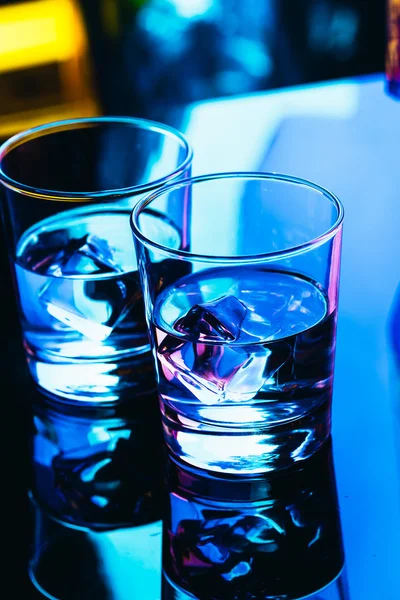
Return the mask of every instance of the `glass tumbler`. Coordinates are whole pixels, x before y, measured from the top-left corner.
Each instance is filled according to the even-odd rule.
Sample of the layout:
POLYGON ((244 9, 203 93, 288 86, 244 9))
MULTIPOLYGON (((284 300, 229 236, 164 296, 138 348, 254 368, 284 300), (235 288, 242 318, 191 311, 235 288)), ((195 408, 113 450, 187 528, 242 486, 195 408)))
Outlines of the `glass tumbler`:
MULTIPOLYGON (((2 215, 10 256, 13 266, 26 356, 33 379, 42 388, 70 402, 113 402, 131 393, 148 373, 147 359, 143 357, 149 350, 143 303, 129 221, 129 213, 142 194, 190 174, 192 154, 189 144, 179 132, 161 124, 139 119, 110 117, 71 120, 38 127, 14 136, 0 148, 0 181, 2 185, 2 215)), ((148 214, 149 219, 166 243, 179 248, 186 243, 180 237, 180 220, 188 209, 169 205, 163 215, 148 214)))
POLYGON ((308 457, 318 450, 330 434, 343 207, 335 196, 317 185, 288 176, 263 173, 226 173, 193 178, 167 186, 140 201, 133 210, 132 223, 156 369, 164 432, 169 450, 180 459, 199 468, 238 474, 263 472, 282 468, 308 457), (176 248, 163 237, 161 227, 149 226, 149 216, 156 214, 161 224, 164 218, 175 219, 164 210, 169 203, 182 207, 178 227, 185 227, 180 239, 187 239, 187 245, 176 248), (191 206, 190 214, 184 211, 189 202, 191 206))

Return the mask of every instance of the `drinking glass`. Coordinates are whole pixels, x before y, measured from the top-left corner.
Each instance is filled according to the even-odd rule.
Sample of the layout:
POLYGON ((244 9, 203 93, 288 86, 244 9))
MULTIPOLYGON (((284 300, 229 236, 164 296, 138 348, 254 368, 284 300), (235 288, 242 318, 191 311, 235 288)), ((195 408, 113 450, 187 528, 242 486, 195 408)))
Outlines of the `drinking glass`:
POLYGON ((289 176, 264 173, 224 173, 198 177, 169 185, 140 201, 133 210, 131 222, 134 236, 156 371, 165 438, 170 451, 179 458, 199 468, 238 474, 262 472, 282 468, 308 457, 321 447, 331 432, 331 414, 343 208, 334 195, 315 184, 289 176), (163 237, 161 228, 149 226, 149 215, 155 215, 161 224, 167 217, 184 230, 180 236, 188 245, 177 247, 163 237), (178 222, 165 210, 169 203, 179 206, 186 217, 178 222), (184 212, 189 202, 191 213, 184 212))
MULTIPOLYGON (((130 211, 143 193, 153 190, 172 180, 189 176, 192 154, 188 141, 177 131, 162 124, 139 119, 109 117, 71 120, 38 127, 14 136, 0 148, 0 181, 3 185, 2 217, 14 272, 25 348, 30 372, 38 385, 68 401, 113 402, 143 386, 143 372, 147 373, 147 361, 141 358, 149 349, 142 297, 129 222, 130 211)), ((179 222, 186 210, 169 205, 167 217, 149 214, 149 219, 171 245, 181 246, 179 222)))

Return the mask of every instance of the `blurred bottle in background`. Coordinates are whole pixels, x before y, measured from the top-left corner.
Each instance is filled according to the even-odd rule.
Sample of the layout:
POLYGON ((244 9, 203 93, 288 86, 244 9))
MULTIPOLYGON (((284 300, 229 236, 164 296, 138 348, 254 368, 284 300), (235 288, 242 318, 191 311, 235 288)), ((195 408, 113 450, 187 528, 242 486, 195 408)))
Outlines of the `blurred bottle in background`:
MULTIPOLYGON (((400 100, 400 0, 387 0, 387 26, 386 49, 386 66, 385 64, 387 87, 387 92, 394 100, 400 100)), ((391 345, 394 352, 395 365, 400 373, 400 287, 399 287, 393 302, 390 318, 390 333, 391 345)))
POLYGON ((396 98, 400 98, 400 0, 387 0, 387 31, 386 54, 386 73, 387 87, 389 94, 396 98))
POLYGON ((99 96, 106 113, 132 114, 164 121, 179 127, 184 106, 190 103, 217 97, 249 93, 284 86, 380 71, 384 69, 384 6, 380 0, 324 0, 220 0, 101 0, 95 3, 90 0, 81 0, 94 59, 99 96))
POLYGON ((234 94, 251 92, 269 87, 272 70, 270 43, 274 26, 274 13, 271 1, 248 0, 245 4, 239 0, 120 0, 107 0, 95 6, 88 0, 82 0, 90 32, 96 64, 101 66, 99 73, 100 89, 108 110, 131 113, 160 120, 176 123, 175 114, 187 104, 195 101, 234 94), (110 85, 103 85, 106 79, 110 85))

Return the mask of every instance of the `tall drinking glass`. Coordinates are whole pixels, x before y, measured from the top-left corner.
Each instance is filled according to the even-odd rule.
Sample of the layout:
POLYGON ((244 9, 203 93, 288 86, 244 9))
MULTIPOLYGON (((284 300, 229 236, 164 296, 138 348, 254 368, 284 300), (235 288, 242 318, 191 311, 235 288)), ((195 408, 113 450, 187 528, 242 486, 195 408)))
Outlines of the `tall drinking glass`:
POLYGON ((343 210, 336 197, 317 185, 287 176, 262 173, 226 173, 198 177, 167 186, 140 201, 132 211, 132 224, 158 381, 158 386, 165 438, 170 451, 184 461, 200 468, 231 473, 256 473, 282 468, 312 455, 326 441, 331 429, 331 411, 343 210), (149 226, 149 215, 156 215, 161 224, 168 217, 176 227, 184 227, 180 237, 187 240, 187 246, 175 247, 173 237, 166 242, 160 227, 149 226), (171 203, 182 208, 179 224, 165 209, 171 203), (191 214, 184 212, 190 199, 191 214))
MULTIPOLYGON (((143 302, 129 220, 131 210, 142 194, 190 174, 192 152, 186 139, 176 130, 151 121, 127 118, 90 118, 60 122, 35 128, 14 136, 0 148, 0 181, 2 185, 2 215, 15 277, 25 349, 31 374, 40 387, 68 401, 113 402, 147 384, 153 372, 146 355, 149 349, 143 302)), ((180 238, 181 222, 189 208, 166 206, 168 216, 148 214, 149 226, 156 226, 161 237, 172 246, 180 247, 186 243, 180 238)))

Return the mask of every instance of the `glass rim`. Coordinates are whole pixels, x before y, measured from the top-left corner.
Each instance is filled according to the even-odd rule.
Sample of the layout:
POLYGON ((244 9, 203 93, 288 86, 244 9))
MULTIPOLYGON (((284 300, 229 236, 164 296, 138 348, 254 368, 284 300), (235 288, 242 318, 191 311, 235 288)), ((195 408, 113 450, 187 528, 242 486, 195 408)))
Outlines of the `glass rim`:
POLYGON ((193 156, 192 148, 184 134, 174 128, 160 122, 141 118, 121 116, 107 116, 105 117, 89 117, 61 120, 43 124, 17 133, 0 145, 0 183, 10 189, 23 195, 50 200, 85 202, 98 199, 111 198, 119 198, 149 192, 160 187, 164 181, 169 182, 179 177, 191 164, 193 156), (147 183, 120 188, 114 188, 105 190, 74 192, 46 189, 25 184, 12 178, 3 170, 2 161, 12 151, 26 142, 59 132, 84 128, 91 124, 123 124, 139 129, 156 132, 167 137, 174 138, 185 150, 185 158, 173 171, 162 177, 147 183))
POLYGON ((187 178, 164 186, 139 201, 132 210, 130 220, 131 228, 135 238, 145 246, 165 255, 182 260, 195 260, 206 263, 223 264, 243 264, 265 262, 269 262, 298 255, 320 246, 335 236, 342 224, 344 216, 344 209, 340 200, 332 193, 325 188, 308 180, 275 172, 220 172, 187 178), (155 200, 161 196, 169 194, 171 191, 201 183, 225 179, 237 179, 277 181, 306 187, 320 193, 336 207, 337 216, 335 221, 328 230, 302 244, 278 251, 255 254, 230 256, 223 256, 192 253, 184 250, 169 248, 161 245, 147 237, 141 232, 138 221, 140 213, 155 200))

